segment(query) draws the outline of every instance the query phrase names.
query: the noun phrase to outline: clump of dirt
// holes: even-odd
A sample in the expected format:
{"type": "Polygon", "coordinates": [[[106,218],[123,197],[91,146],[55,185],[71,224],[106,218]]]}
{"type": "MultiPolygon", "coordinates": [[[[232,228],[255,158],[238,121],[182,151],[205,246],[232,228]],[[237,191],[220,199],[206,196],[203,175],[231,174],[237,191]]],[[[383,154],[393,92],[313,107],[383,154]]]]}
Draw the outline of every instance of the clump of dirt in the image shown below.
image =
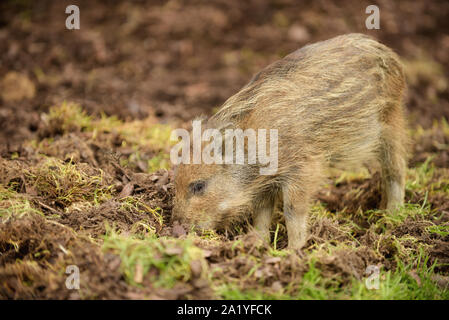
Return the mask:
{"type": "Polygon", "coordinates": [[[349,283],[353,277],[361,281],[364,277],[368,266],[373,265],[382,265],[383,259],[370,247],[361,246],[355,250],[351,249],[339,249],[332,253],[332,255],[323,255],[317,257],[317,267],[321,270],[322,276],[331,279],[338,277],[341,278],[343,283],[349,283]]]}
{"type": "Polygon", "coordinates": [[[291,254],[281,257],[274,257],[269,254],[270,246],[254,233],[249,233],[238,237],[233,241],[224,239],[220,242],[199,241],[197,244],[205,250],[207,254],[206,256],[212,270],[215,270],[213,274],[213,278],[218,280],[222,283],[232,283],[238,281],[244,287],[248,289],[255,289],[260,288],[261,284],[264,288],[269,288],[273,286],[284,286],[291,282],[298,281],[307,268],[296,254],[291,254]],[[249,275],[243,278],[242,275],[249,275]]]}
{"type": "Polygon", "coordinates": [[[1,260],[0,277],[2,278],[1,295],[8,298],[46,298],[61,299],[80,298],[77,290],[67,290],[65,283],[65,277],[61,277],[61,273],[65,272],[67,266],[76,264],[80,269],[80,273],[84,278],[82,284],[90,286],[86,293],[92,298],[100,292],[111,298],[126,298],[127,285],[118,269],[120,261],[105,260],[99,246],[84,238],[78,237],[74,231],[54,221],[36,215],[25,219],[11,220],[1,226],[0,246],[2,253],[1,260]]]}
{"type": "Polygon", "coordinates": [[[418,134],[415,134],[413,148],[413,157],[411,158],[410,165],[413,166],[424,162],[430,157],[433,164],[438,167],[449,168],[449,126],[445,120],[440,123],[435,123],[429,130],[418,130],[418,134]]]}
{"type": "MultiPolygon", "coordinates": [[[[356,219],[361,218],[357,213],[380,208],[381,201],[380,178],[380,173],[375,173],[370,179],[358,178],[350,180],[346,180],[329,186],[320,190],[317,195],[317,199],[325,205],[326,209],[332,212],[344,212],[356,219]]],[[[364,227],[368,227],[365,221],[357,220],[356,222],[364,227]]]]}
{"type": "Polygon", "coordinates": [[[449,225],[446,223],[435,224],[434,222],[424,219],[415,219],[407,218],[404,223],[391,230],[391,234],[397,237],[411,236],[419,240],[419,243],[429,245],[429,258],[431,264],[435,263],[437,264],[436,271],[443,273],[448,273],[449,269],[449,252],[447,249],[447,244],[449,240],[449,234],[443,234],[435,232],[430,232],[435,225],[440,226],[449,225]]]}
{"type": "Polygon", "coordinates": [[[335,245],[353,240],[350,233],[356,233],[358,230],[348,230],[341,224],[337,221],[333,219],[326,217],[321,218],[315,217],[310,218],[313,220],[309,223],[310,233],[309,239],[307,244],[310,246],[319,245],[323,243],[327,243],[335,245]]]}
{"type": "Polygon", "coordinates": [[[167,231],[163,229],[163,223],[170,220],[171,209],[171,205],[173,194],[171,182],[169,179],[169,172],[165,171],[161,171],[150,175],[142,174],[131,174],[131,181],[125,185],[121,185],[121,191],[113,198],[104,202],[98,206],[93,206],[88,202],[75,204],[68,208],[65,213],[61,214],[60,222],[69,226],[78,231],[84,231],[95,238],[104,235],[108,226],[114,229],[127,233],[131,232],[144,234],[148,232],[159,234],[167,231]]]}
{"type": "Polygon", "coordinates": [[[188,283],[180,282],[172,288],[156,288],[150,283],[146,283],[144,287],[136,287],[129,284],[124,277],[121,267],[121,258],[116,254],[105,252],[98,243],[62,224],[54,220],[45,219],[37,214],[23,219],[13,219],[1,225],[0,231],[0,277],[2,281],[0,288],[0,296],[5,298],[22,299],[111,299],[180,299],[191,298],[202,299],[210,297],[210,290],[208,282],[195,277],[188,283]],[[66,279],[73,271],[69,266],[75,266],[79,269],[81,290],[68,290],[66,279]]]}
{"type": "Polygon", "coordinates": [[[82,162],[77,164],[63,162],[54,158],[43,158],[33,165],[21,160],[7,160],[0,157],[0,182],[15,191],[25,193],[30,201],[36,204],[39,209],[50,214],[59,214],[59,221],[78,230],[87,229],[95,236],[105,233],[105,223],[114,224],[121,230],[128,230],[137,222],[148,222],[158,234],[161,230],[162,222],[170,219],[173,192],[171,183],[172,173],[164,170],[150,174],[126,172],[127,168],[120,168],[120,172],[125,174],[121,177],[126,181],[126,184],[108,175],[101,170],[82,162]],[[99,205],[94,204],[99,201],[99,205]]]}
{"type": "Polygon", "coordinates": [[[64,208],[75,202],[84,200],[89,201],[100,200],[108,195],[113,190],[109,187],[112,182],[112,177],[106,174],[100,169],[94,168],[84,163],[75,164],[71,162],[66,163],[54,158],[47,159],[43,158],[34,165],[18,160],[8,160],[0,158],[1,182],[6,186],[12,187],[16,191],[24,191],[30,195],[39,197],[48,204],[60,208],[64,208]]]}

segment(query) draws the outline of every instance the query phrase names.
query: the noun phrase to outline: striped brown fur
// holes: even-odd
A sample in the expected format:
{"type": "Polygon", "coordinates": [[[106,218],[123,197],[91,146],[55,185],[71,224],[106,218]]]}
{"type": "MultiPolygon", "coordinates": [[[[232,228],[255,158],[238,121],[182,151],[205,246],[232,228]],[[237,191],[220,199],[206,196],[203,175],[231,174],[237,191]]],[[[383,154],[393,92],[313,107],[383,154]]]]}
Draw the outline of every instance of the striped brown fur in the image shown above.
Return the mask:
{"type": "Polygon", "coordinates": [[[176,192],[174,218],[207,228],[223,227],[247,214],[253,214],[255,227],[264,237],[268,238],[272,211],[277,197],[283,201],[290,248],[300,248],[304,244],[307,233],[307,218],[310,201],[322,182],[329,167],[352,168],[361,164],[380,163],[382,175],[382,206],[391,211],[403,203],[406,163],[407,140],[403,110],[403,100],[405,85],[402,67],[398,57],[392,50],[365,35],[357,34],[348,34],[306,46],[271,64],[260,72],[239,92],[227,100],[219,111],[207,121],[207,126],[217,128],[232,127],[244,129],[279,129],[279,168],[276,174],[268,176],[260,176],[257,165],[194,165],[180,164],[176,170],[175,184],[176,192]],[[203,195],[192,195],[187,186],[197,180],[207,181],[203,195]]]}

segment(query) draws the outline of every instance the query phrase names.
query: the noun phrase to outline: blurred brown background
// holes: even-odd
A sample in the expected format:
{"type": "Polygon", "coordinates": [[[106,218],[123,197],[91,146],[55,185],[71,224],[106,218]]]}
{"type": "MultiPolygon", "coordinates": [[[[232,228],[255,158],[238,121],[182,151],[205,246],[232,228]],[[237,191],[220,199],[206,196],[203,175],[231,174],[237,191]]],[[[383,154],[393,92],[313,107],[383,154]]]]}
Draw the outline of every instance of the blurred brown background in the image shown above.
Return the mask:
{"type": "Polygon", "coordinates": [[[40,114],[50,107],[65,100],[77,102],[94,115],[104,112],[126,119],[156,116],[160,122],[178,124],[202,114],[210,114],[249,80],[254,73],[271,62],[306,44],[350,32],[366,33],[378,39],[398,52],[405,63],[409,86],[407,107],[412,125],[431,126],[433,119],[449,118],[448,76],[449,72],[449,1],[298,1],[290,0],[126,1],[21,1],[1,1],[0,11],[0,144],[14,144],[32,136],[39,128],[40,114]],[[67,30],[65,7],[75,3],[80,8],[81,30],[67,30]],[[380,8],[380,30],[367,30],[365,26],[366,6],[374,4],[380,8]]]}

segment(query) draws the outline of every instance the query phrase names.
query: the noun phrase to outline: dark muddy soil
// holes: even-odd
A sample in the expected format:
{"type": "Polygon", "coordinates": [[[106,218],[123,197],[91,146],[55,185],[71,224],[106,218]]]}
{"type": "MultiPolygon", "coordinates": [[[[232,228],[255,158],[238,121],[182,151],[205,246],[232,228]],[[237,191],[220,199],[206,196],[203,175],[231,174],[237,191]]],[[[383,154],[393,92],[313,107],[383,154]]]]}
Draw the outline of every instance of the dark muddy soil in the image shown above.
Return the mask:
{"type": "MultiPolygon", "coordinates": [[[[204,299],[218,297],[204,273],[206,267],[191,260],[187,278],[169,289],[158,287],[147,277],[141,278],[138,263],[132,278],[139,285],[132,284],[122,268],[125,257],[112,250],[102,248],[105,237],[112,230],[125,236],[129,234],[161,237],[165,256],[181,256],[185,250],[180,243],[170,248],[169,239],[190,239],[184,226],[170,224],[173,190],[171,169],[148,173],[147,161],[158,155],[162,148],[140,144],[137,159],[129,137],[114,129],[87,130],[80,122],[67,127],[66,122],[48,121],[49,108],[67,101],[79,103],[94,120],[103,115],[116,116],[127,124],[134,119],[183,127],[196,116],[209,115],[265,65],[306,44],[350,32],[368,33],[392,48],[404,59],[409,86],[406,107],[413,139],[409,167],[416,168],[427,160],[436,170],[421,189],[409,187],[406,202],[429,208],[429,214],[406,219],[400,224],[391,223],[374,211],[380,205],[379,176],[375,173],[372,179],[357,178],[329,184],[317,195],[317,201],[331,213],[338,213],[338,219],[322,216],[311,217],[310,226],[311,234],[302,253],[274,256],[270,246],[242,232],[193,238],[194,245],[202,249],[208,270],[222,283],[238,281],[245,289],[269,288],[273,292],[301,281],[309,266],[302,262],[310,251],[324,245],[355,244],[355,249],[340,247],[331,255],[319,254],[315,258],[322,277],[350,285],[352,277],[361,280],[368,265],[381,265],[387,270],[395,270],[398,256],[426,245],[430,265],[436,262],[440,286],[447,286],[449,273],[449,235],[429,232],[429,228],[449,223],[448,169],[449,165],[449,83],[449,2],[441,1],[377,1],[381,11],[381,30],[365,30],[367,1],[352,2],[273,0],[251,1],[78,1],[81,13],[81,29],[70,31],[64,26],[68,1],[2,1],[0,7],[0,186],[11,190],[31,207],[17,212],[37,210],[41,213],[22,217],[4,215],[0,222],[0,298],[105,299],[204,299]],[[84,290],[66,290],[64,272],[67,265],[78,265],[84,290]],[[404,240],[399,249],[396,240],[411,235],[415,241],[404,240]]],[[[16,205],[13,198],[0,198],[0,213],[16,205]]],[[[280,223],[277,249],[286,247],[286,232],[280,223]]],[[[150,268],[148,274],[158,276],[159,268],[150,268]]]]}
{"type": "Polygon", "coordinates": [[[156,1],[120,2],[80,1],[81,29],[69,31],[64,26],[68,1],[2,1],[0,13],[0,39],[2,87],[0,136],[2,144],[19,141],[36,131],[40,122],[40,112],[48,110],[49,106],[68,100],[78,102],[91,113],[115,114],[125,119],[140,118],[152,113],[162,122],[187,121],[201,114],[209,114],[248,81],[261,67],[306,44],[350,32],[361,32],[370,34],[396,50],[410,67],[408,74],[410,85],[407,107],[413,122],[429,127],[434,119],[449,116],[449,96],[447,88],[447,77],[449,73],[449,47],[448,24],[449,4],[443,1],[424,1],[378,2],[382,12],[380,30],[365,30],[365,8],[370,2],[342,1],[335,5],[330,1],[309,2],[288,0],[236,1],[213,0],[206,3],[199,1],[156,1]],[[9,88],[18,82],[23,89],[21,94],[8,94],[9,88]]]}

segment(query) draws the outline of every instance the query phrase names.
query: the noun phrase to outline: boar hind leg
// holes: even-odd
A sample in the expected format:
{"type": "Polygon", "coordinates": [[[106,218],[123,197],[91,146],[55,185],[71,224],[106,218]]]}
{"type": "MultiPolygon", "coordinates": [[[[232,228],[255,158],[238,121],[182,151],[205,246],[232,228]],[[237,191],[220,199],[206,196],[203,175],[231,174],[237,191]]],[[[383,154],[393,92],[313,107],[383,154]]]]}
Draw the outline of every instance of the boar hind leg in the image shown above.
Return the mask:
{"type": "Polygon", "coordinates": [[[381,140],[380,153],[380,161],[382,172],[382,193],[381,208],[386,209],[392,213],[397,207],[402,205],[404,200],[406,165],[406,141],[405,130],[402,124],[403,122],[401,117],[395,117],[396,122],[395,125],[386,125],[383,129],[381,140]]]}
{"type": "Polygon", "coordinates": [[[306,165],[300,167],[296,175],[285,177],[285,183],[282,187],[282,195],[285,219],[288,236],[288,249],[300,249],[305,245],[308,234],[308,214],[310,204],[312,197],[320,185],[323,179],[323,170],[322,165],[324,162],[322,156],[315,156],[303,160],[306,165]]]}
{"type": "Polygon", "coordinates": [[[270,242],[270,228],[273,210],[274,210],[274,200],[269,198],[268,198],[260,202],[255,211],[254,222],[254,227],[256,231],[265,241],[270,242]]]}
{"type": "Polygon", "coordinates": [[[309,204],[309,198],[302,190],[298,190],[292,184],[283,188],[283,198],[284,214],[288,236],[288,249],[299,249],[303,247],[307,238],[307,223],[309,204]]]}

